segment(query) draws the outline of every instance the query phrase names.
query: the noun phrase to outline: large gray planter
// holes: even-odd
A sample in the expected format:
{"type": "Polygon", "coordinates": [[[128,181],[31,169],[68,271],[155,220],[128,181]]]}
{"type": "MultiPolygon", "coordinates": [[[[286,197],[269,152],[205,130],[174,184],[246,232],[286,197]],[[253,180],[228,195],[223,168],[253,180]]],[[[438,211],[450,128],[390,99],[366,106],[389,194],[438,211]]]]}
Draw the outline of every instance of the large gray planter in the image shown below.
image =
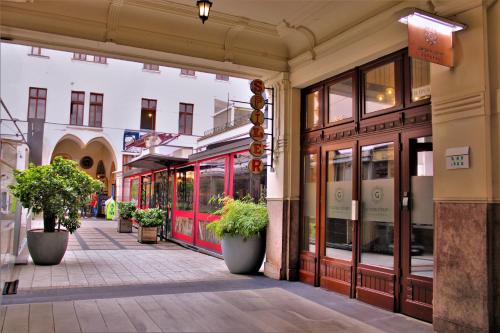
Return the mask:
{"type": "Polygon", "coordinates": [[[37,265],[56,265],[60,263],[66,251],[68,243],[68,237],[69,231],[63,230],[52,232],[44,232],[43,229],[32,229],[27,232],[27,238],[28,248],[33,261],[37,265]]]}
{"type": "Polygon", "coordinates": [[[225,263],[231,273],[236,274],[253,274],[258,272],[262,264],[265,253],[265,234],[261,233],[245,240],[240,236],[231,236],[225,235],[223,238],[221,243],[222,247],[222,251],[225,263]]]}

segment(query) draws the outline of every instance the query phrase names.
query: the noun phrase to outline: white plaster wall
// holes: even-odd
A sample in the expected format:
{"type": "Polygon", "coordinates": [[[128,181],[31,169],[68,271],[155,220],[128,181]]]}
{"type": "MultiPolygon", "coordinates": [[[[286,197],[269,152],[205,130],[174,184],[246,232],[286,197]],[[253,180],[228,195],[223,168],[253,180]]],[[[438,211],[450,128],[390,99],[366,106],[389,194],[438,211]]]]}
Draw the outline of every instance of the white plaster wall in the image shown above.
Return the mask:
{"type": "MultiPolygon", "coordinates": [[[[157,99],[157,110],[156,131],[177,133],[179,102],[194,104],[193,136],[181,136],[170,144],[177,146],[196,147],[198,138],[207,130],[213,127],[214,98],[221,99],[249,100],[251,94],[247,80],[230,77],[230,82],[215,80],[215,74],[196,72],[196,78],[180,76],[180,70],[175,68],[160,67],[160,73],[143,70],[143,64],[113,59],[108,59],[106,64],[102,64],[73,60],[71,53],[47,49],[42,50],[44,57],[30,56],[31,46],[2,43],[0,50],[1,73],[0,90],[2,98],[15,118],[26,121],[27,117],[29,87],[47,88],[46,121],[43,146],[43,163],[49,163],[55,145],[64,136],[70,134],[77,136],[84,144],[96,138],[101,138],[108,142],[114,151],[117,169],[121,172],[123,129],[139,130],[140,124],[141,98],[157,99]],[[103,129],[88,128],[89,100],[91,92],[104,94],[103,111],[103,129]],[[84,126],[69,126],[71,91],[85,91],[84,126]]],[[[2,135],[13,130],[13,125],[8,123],[2,124],[2,135]]],[[[26,133],[26,122],[19,122],[22,131],[26,133]]],[[[2,118],[6,118],[6,114],[2,111],[2,118]]]]}

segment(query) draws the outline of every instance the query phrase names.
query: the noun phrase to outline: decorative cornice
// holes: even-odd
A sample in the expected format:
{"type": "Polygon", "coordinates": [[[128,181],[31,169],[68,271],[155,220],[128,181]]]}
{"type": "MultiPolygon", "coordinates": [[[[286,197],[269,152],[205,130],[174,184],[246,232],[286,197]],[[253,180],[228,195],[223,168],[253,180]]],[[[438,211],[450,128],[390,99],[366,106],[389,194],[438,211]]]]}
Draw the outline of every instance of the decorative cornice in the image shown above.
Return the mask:
{"type": "Polygon", "coordinates": [[[112,0],[109,6],[108,13],[106,29],[106,33],[105,40],[108,41],[112,42],[113,40],[113,34],[117,28],[119,23],[120,12],[123,5],[123,0],[112,0]]]}

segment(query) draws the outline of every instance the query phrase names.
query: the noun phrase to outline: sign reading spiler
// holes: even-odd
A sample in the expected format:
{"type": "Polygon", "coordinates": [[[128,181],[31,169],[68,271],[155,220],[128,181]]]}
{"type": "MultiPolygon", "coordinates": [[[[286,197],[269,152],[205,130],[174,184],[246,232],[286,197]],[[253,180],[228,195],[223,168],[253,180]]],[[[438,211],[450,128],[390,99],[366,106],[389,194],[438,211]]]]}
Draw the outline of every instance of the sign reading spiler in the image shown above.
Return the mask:
{"type": "Polygon", "coordinates": [[[250,116],[250,120],[253,125],[249,132],[249,136],[254,141],[250,144],[249,151],[253,158],[248,162],[248,168],[251,173],[258,174],[264,170],[264,163],[262,160],[265,150],[265,145],[264,141],[265,137],[265,132],[263,126],[265,118],[264,114],[261,109],[265,106],[266,101],[262,95],[265,90],[265,86],[263,80],[256,79],[251,82],[250,87],[251,91],[255,94],[250,98],[250,106],[254,109],[250,116]]]}

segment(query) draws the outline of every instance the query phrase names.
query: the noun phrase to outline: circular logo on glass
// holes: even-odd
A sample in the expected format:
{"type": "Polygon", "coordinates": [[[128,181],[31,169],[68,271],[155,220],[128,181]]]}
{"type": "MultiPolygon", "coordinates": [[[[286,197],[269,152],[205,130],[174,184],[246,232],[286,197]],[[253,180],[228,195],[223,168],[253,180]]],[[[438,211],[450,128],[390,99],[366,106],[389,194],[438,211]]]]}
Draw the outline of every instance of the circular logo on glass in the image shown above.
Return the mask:
{"type": "Polygon", "coordinates": [[[382,200],[384,195],[383,190],[383,189],[379,187],[375,187],[371,192],[372,201],[374,202],[378,202],[382,200]]]}
{"type": "Polygon", "coordinates": [[[344,193],[342,189],[337,189],[335,193],[335,199],[338,201],[342,201],[344,197],[344,193]]]}

